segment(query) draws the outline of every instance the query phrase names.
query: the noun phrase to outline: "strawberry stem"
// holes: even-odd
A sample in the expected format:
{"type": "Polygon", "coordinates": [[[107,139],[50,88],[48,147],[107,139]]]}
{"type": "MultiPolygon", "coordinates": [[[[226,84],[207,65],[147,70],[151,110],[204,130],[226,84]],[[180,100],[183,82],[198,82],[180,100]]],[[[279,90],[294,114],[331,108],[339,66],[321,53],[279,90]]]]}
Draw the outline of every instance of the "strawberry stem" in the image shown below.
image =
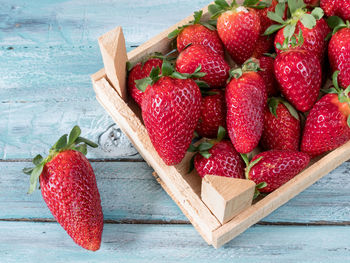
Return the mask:
{"type": "Polygon", "coordinates": [[[38,180],[41,174],[46,163],[50,162],[55,156],[61,152],[68,150],[73,150],[78,151],[85,155],[87,154],[87,146],[95,148],[99,146],[91,141],[87,139],[80,136],[81,130],[79,126],[74,126],[69,135],[68,134],[62,135],[59,139],[51,148],[47,157],[43,158],[40,154],[34,157],[33,163],[36,167],[27,168],[23,168],[23,173],[31,175],[30,180],[30,185],[29,189],[28,194],[31,194],[36,189],[38,184],[38,180]]]}

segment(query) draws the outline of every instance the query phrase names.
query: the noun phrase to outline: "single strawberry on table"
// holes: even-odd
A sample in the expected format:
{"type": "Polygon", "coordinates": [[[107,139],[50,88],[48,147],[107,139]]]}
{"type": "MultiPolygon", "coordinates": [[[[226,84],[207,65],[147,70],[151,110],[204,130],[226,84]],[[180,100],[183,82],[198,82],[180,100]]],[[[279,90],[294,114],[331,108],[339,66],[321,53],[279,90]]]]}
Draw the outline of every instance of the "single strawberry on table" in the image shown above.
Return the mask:
{"type": "Polygon", "coordinates": [[[307,117],[302,139],[301,150],[313,157],[320,155],[328,151],[335,149],[350,140],[350,100],[349,96],[350,84],[344,91],[338,84],[338,79],[339,71],[336,71],[333,75],[333,81],[334,87],[328,90],[330,93],[321,98],[314,106],[307,117]]]}
{"type": "Polygon", "coordinates": [[[264,127],[260,143],[262,147],[266,150],[276,149],[277,150],[292,150],[297,151],[299,150],[301,127],[300,122],[300,118],[298,113],[288,102],[281,98],[272,97],[268,99],[268,105],[265,109],[264,120],[264,127]]]}
{"type": "Polygon", "coordinates": [[[177,37],[176,41],[177,43],[177,48],[179,53],[183,51],[189,44],[197,45],[201,45],[211,49],[214,52],[222,56],[224,55],[224,48],[222,43],[214,26],[207,22],[201,22],[201,18],[204,11],[199,11],[194,13],[194,20],[185,25],[178,28],[169,34],[168,37],[170,39],[177,37]]]}
{"type": "Polygon", "coordinates": [[[103,228],[103,216],[100,197],[97,186],[95,175],[91,166],[85,155],[87,152],[87,145],[97,148],[96,144],[84,138],[80,137],[81,132],[79,127],[75,126],[69,135],[64,134],[50,150],[49,155],[44,159],[40,154],[36,156],[33,161],[35,168],[24,168],[24,172],[31,175],[29,193],[32,193],[37,187],[39,178],[41,192],[44,200],[52,214],[60,225],[61,225],[76,243],[86,249],[94,251],[98,250],[100,247],[103,228]]]}
{"type": "Polygon", "coordinates": [[[215,138],[218,130],[220,126],[226,128],[226,111],[225,94],[223,90],[211,90],[204,93],[209,94],[202,97],[201,108],[201,112],[198,124],[196,130],[199,136],[209,138],[215,138]]]}
{"type": "Polygon", "coordinates": [[[143,120],[149,136],[154,147],[157,152],[166,165],[174,165],[180,163],[185,155],[191,141],[200,116],[201,94],[198,84],[192,78],[198,79],[206,74],[198,71],[202,68],[198,67],[193,74],[183,74],[176,72],[172,66],[168,61],[164,60],[162,67],[162,74],[160,74],[160,69],[156,68],[151,71],[150,76],[137,82],[138,88],[145,92],[141,107],[143,120]]]}
{"type": "Polygon", "coordinates": [[[258,144],[262,134],[264,118],[264,111],[267,101],[266,85],[262,77],[256,72],[258,69],[258,65],[252,61],[250,59],[242,68],[231,71],[232,78],[226,88],[226,95],[227,115],[226,122],[229,136],[236,150],[240,153],[250,153],[258,144]]]}
{"type": "Polygon", "coordinates": [[[288,5],[291,17],[286,20],[283,20],[283,12],[276,10],[276,13],[270,12],[268,13],[268,17],[281,25],[273,25],[266,30],[265,34],[270,34],[276,32],[278,29],[274,42],[277,55],[281,52],[278,47],[283,45],[286,39],[290,39],[293,36],[297,37],[301,33],[304,40],[302,45],[299,45],[301,49],[307,50],[313,53],[322,61],[327,47],[327,43],[326,38],[330,31],[326,21],[323,17],[324,14],[321,8],[317,7],[310,12],[306,8],[305,3],[301,0],[289,0],[288,5]]]}
{"type": "Polygon", "coordinates": [[[306,168],[310,161],[310,157],[306,154],[301,152],[296,151],[280,150],[272,150],[260,153],[253,158],[249,164],[247,158],[243,156],[247,166],[246,171],[246,178],[253,181],[258,185],[264,184],[264,187],[258,187],[259,192],[264,193],[268,193],[273,191],[277,189],[281,186],[286,183],[297,175],[306,168]]]}
{"type": "Polygon", "coordinates": [[[340,71],[339,76],[339,82],[341,87],[345,88],[350,85],[350,21],[344,22],[338,17],[331,17],[327,20],[332,29],[333,27],[333,35],[330,41],[328,49],[328,55],[332,70],[334,71],[338,70],[340,71]]]}
{"type": "Polygon", "coordinates": [[[201,71],[207,74],[200,79],[205,82],[211,87],[223,87],[229,77],[229,73],[230,67],[222,56],[214,52],[210,49],[204,46],[200,45],[191,45],[180,53],[176,61],[176,70],[181,73],[191,74],[201,65],[201,71]]]}
{"type": "Polygon", "coordinates": [[[128,92],[131,96],[137,103],[140,107],[141,106],[143,97],[143,92],[138,89],[137,89],[135,80],[139,80],[148,77],[153,68],[157,67],[161,68],[163,63],[162,59],[158,58],[154,58],[150,57],[145,63],[140,62],[135,65],[130,71],[128,75],[128,92]]]}
{"type": "MultiPolygon", "coordinates": [[[[237,64],[242,64],[253,55],[261,29],[260,19],[258,13],[254,8],[238,5],[235,0],[230,5],[224,0],[216,0],[215,3],[209,6],[209,12],[212,14],[212,18],[217,18],[217,29],[219,36],[231,57],[237,64]]],[[[250,6],[256,5],[260,0],[254,1],[245,1],[245,3],[250,3],[250,6]]]]}
{"type": "Polygon", "coordinates": [[[320,61],[312,52],[302,49],[297,45],[302,45],[302,37],[300,33],[298,37],[300,43],[296,44],[295,36],[291,37],[294,47],[289,48],[289,43],[285,41],[280,54],[278,54],[275,60],[274,65],[275,76],[279,84],[280,90],[287,100],[298,110],[304,112],[310,110],[317,100],[321,86],[322,80],[322,71],[320,61]]]}
{"type": "Polygon", "coordinates": [[[225,136],[225,129],[219,126],[217,139],[202,142],[199,146],[195,147],[192,144],[188,151],[197,152],[197,153],[192,160],[194,167],[198,173],[202,178],[206,175],[212,175],[244,179],[244,164],[242,159],[238,152],[236,151],[231,142],[227,140],[222,140],[225,136]]]}

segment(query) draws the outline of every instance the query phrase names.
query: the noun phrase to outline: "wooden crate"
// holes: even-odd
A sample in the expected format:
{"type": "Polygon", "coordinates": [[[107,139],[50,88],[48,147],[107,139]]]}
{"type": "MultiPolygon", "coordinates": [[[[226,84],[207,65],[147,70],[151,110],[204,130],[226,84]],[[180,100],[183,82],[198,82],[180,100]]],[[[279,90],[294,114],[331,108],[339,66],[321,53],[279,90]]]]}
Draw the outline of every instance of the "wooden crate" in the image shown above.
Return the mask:
{"type": "MultiPolygon", "coordinates": [[[[170,49],[170,41],[166,36],[179,26],[192,20],[192,16],[183,20],[157,36],[127,54],[124,37],[120,26],[100,37],[99,42],[105,67],[92,76],[92,80],[97,99],[127,136],[145,160],[155,171],[154,175],[159,183],[178,205],[207,243],[217,248],[231,240],[235,237],[285,203],[350,158],[350,142],[316,160],[312,161],[306,169],[294,178],[272,193],[252,204],[252,198],[255,186],[253,182],[246,180],[218,177],[208,175],[203,180],[194,172],[187,174],[189,161],[193,154],[188,153],[180,164],[175,166],[167,166],[159,157],[151,142],[141,117],[141,111],[134,101],[128,98],[126,90],[126,62],[136,63],[151,53],[158,52],[167,53],[170,49]]],[[[209,19],[207,6],[203,11],[203,19],[209,19]]]]}

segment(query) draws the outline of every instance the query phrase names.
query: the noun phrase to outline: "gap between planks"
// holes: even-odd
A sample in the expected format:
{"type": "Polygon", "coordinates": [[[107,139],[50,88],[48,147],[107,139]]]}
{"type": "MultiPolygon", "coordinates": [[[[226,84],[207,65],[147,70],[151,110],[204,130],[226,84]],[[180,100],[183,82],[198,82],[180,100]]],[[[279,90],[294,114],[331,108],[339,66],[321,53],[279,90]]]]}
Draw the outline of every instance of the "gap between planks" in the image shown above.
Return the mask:
{"type": "MultiPolygon", "coordinates": [[[[190,221],[180,220],[144,220],[126,219],[121,220],[104,220],[104,224],[127,224],[154,225],[191,225],[190,221]]],[[[288,222],[269,222],[261,221],[255,225],[270,226],[350,226],[350,221],[334,222],[322,221],[318,221],[306,223],[288,222]]],[[[22,218],[8,218],[6,219],[0,219],[0,222],[23,222],[34,223],[32,222],[39,223],[57,223],[55,219],[51,218],[38,218],[34,219],[22,218]]]]}

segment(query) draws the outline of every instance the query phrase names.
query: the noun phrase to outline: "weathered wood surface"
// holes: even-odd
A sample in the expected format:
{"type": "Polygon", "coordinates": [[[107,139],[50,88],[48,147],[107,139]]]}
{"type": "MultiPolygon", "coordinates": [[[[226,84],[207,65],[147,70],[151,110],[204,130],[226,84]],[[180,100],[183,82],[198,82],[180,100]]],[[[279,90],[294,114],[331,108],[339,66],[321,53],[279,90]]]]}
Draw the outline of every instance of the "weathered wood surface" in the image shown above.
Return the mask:
{"type": "Polygon", "coordinates": [[[97,41],[99,36],[118,25],[123,26],[128,51],[152,37],[210,2],[202,0],[189,1],[183,0],[110,0],[106,1],[54,0],[17,1],[3,0],[0,5],[0,206],[0,262],[150,262],[260,262],[346,262],[350,261],[349,248],[350,193],[349,176],[350,163],[346,163],[266,218],[262,225],[252,228],[219,250],[207,246],[176,206],[155,181],[151,174],[151,170],[144,162],[102,162],[107,159],[140,159],[124,135],[119,141],[120,131],[109,129],[113,122],[96,101],[89,75],[103,67],[97,41]],[[26,195],[28,179],[20,170],[29,163],[20,161],[46,149],[63,133],[67,132],[77,123],[82,127],[84,134],[95,140],[101,139],[102,149],[90,152],[89,158],[98,158],[100,162],[93,162],[102,198],[105,219],[118,223],[128,222],[148,224],[107,224],[104,230],[102,250],[95,253],[90,253],[76,246],[56,223],[17,222],[19,220],[34,221],[53,220],[38,191],[31,196],[26,195]],[[305,224],[335,224],[339,226],[318,226],[306,227],[305,224]],[[173,223],[186,223],[186,225],[173,225],[173,223]],[[271,226],[271,224],[284,224],[284,226],[271,226]],[[168,225],[157,225],[159,221],[168,225]],[[1,161],[11,159],[17,162],[1,161]],[[304,226],[292,226],[300,223],[304,226]]]}
{"type": "Polygon", "coordinates": [[[88,252],[77,246],[71,240],[66,238],[65,231],[55,223],[5,222],[0,225],[0,249],[2,262],[53,262],[237,262],[241,263],[256,262],[287,262],[348,262],[350,257],[350,226],[311,226],[307,227],[295,226],[291,227],[279,226],[257,226],[250,229],[243,235],[216,251],[205,243],[191,225],[137,225],[109,224],[105,225],[103,235],[103,242],[99,251],[95,252],[88,252]]]}
{"type": "MultiPolygon", "coordinates": [[[[150,220],[167,222],[178,221],[187,222],[186,218],[171,199],[165,193],[152,175],[152,170],[143,162],[92,162],[96,174],[101,196],[105,219],[121,222],[125,220],[130,221],[136,220],[145,221],[150,220]]],[[[350,187],[349,180],[350,162],[338,168],[282,207],[264,219],[264,223],[339,224],[350,224],[350,187]]],[[[32,195],[27,195],[28,180],[27,176],[21,173],[21,169],[26,166],[30,166],[30,163],[16,162],[0,162],[0,219],[26,218],[47,220],[53,218],[43,202],[39,190],[32,195]]]]}

